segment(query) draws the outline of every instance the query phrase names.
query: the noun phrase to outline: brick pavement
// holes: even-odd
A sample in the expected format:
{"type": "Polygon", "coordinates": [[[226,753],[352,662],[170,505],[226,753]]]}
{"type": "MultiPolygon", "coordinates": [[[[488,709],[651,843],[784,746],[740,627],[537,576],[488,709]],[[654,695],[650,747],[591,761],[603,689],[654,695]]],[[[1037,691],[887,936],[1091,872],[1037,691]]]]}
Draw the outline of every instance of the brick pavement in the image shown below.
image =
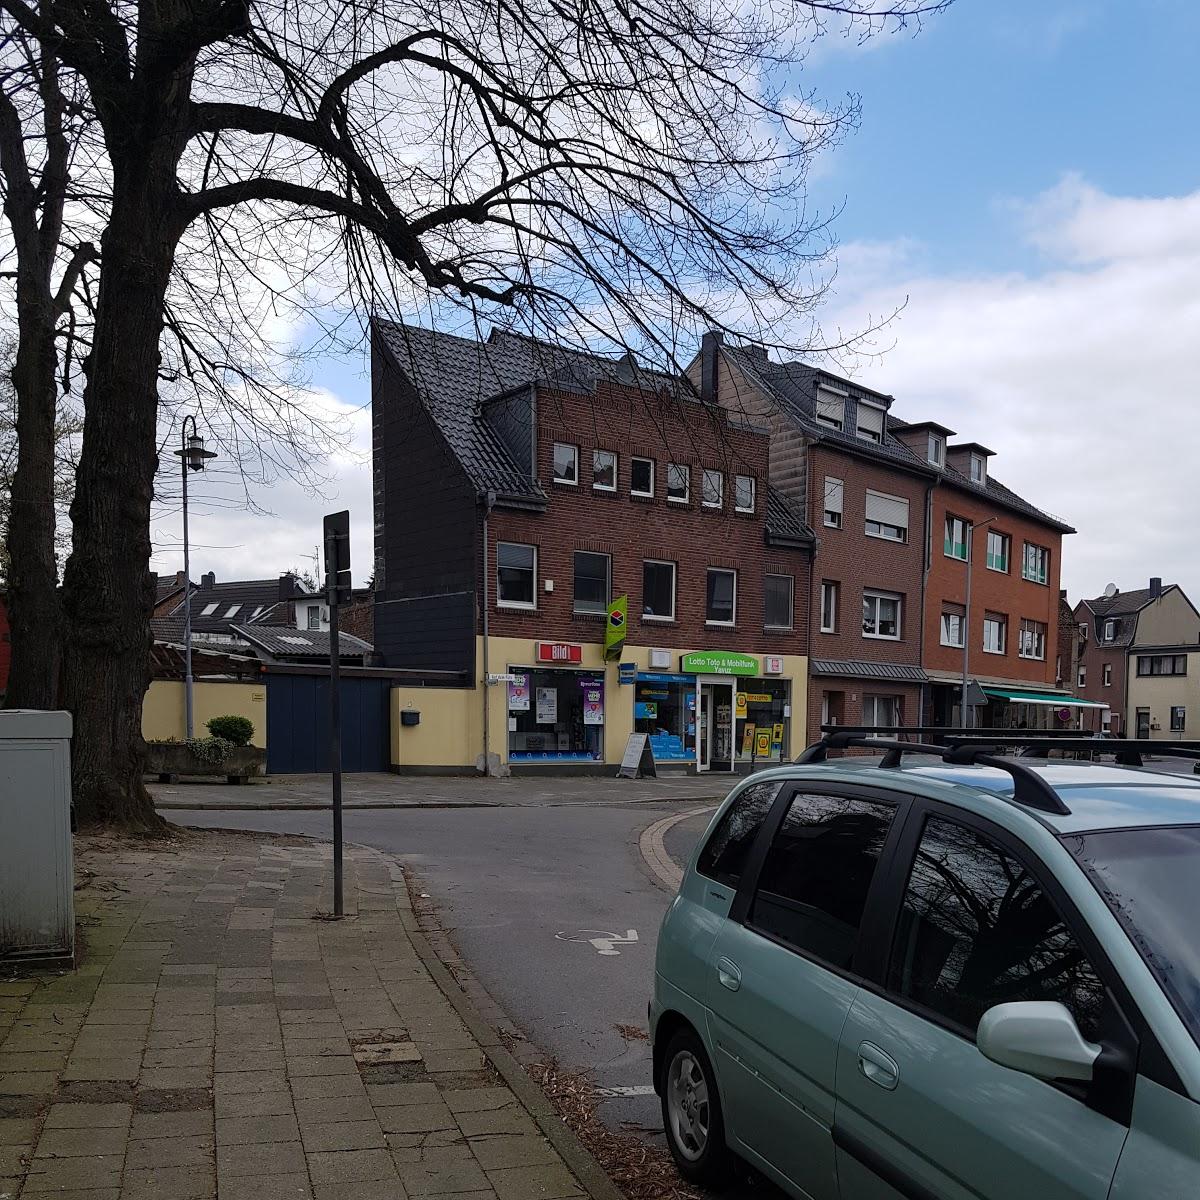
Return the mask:
{"type": "Polygon", "coordinates": [[[345,921],[330,921],[328,846],[226,833],[187,833],[168,843],[78,838],[80,962],[75,972],[0,979],[0,1196],[75,1200],[432,1200],[524,1200],[617,1194],[543,1104],[530,1101],[530,1086],[486,1035],[425,954],[398,864],[374,850],[347,848],[345,921]]]}

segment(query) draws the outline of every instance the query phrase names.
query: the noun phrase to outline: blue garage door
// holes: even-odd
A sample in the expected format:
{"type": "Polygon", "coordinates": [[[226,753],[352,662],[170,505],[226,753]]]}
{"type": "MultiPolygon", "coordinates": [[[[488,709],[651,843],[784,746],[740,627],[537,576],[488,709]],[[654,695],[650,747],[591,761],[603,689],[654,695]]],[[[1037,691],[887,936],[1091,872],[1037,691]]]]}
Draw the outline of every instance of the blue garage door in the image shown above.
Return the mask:
{"type": "MultiPolygon", "coordinates": [[[[330,771],[329,677],[267,673],[267,769],[269,773],[316,773],[330,771]]],[[[342,765],[345,772],[387,771],[390,766],[390,737],[388,713],[390,681],[386,679],[344,678],[341,682],[342,738],[342,765]]]]}

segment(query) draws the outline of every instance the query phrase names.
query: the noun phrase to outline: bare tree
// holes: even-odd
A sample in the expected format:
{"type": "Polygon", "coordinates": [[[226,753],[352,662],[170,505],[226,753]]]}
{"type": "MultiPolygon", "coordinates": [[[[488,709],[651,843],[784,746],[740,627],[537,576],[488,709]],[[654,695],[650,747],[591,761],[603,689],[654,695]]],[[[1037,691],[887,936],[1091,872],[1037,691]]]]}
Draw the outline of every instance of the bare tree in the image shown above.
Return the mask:
{"type": "Polygon", "coordinates": [[[807,163],[854,122],[854,99],[828,109],[788,89],[788,76],[825,20],[837,18],[864,32],[942,9],[949,0],[773,0],[727,5],[700,0],[409,0],[382,6],[360,0],[169,0],[142,6],[123,0],[0,0],[9,21],[83,81],[103,134],[110,176],[85,392],[85,429],[72,509],[73,549],[63,580],[68,625],[63,692],[77,719],[73,773],[80,815],[149,824],[154,819],[141,779],[140,707],[147,674],[151,602],[148,524],[155,476],[159,357],[173,332],[169,293],[178,257],[201,234],[217,252],[228,287],[240,287],[246,264],[273,261],[283,283],[408,312],[428,296],[501,313],[509,325],[566,339],[640,345],[665,356],[680,332],[704,326],[758,333],[812,310],[830,241],[826,222],[802,204],[807,163]]]}

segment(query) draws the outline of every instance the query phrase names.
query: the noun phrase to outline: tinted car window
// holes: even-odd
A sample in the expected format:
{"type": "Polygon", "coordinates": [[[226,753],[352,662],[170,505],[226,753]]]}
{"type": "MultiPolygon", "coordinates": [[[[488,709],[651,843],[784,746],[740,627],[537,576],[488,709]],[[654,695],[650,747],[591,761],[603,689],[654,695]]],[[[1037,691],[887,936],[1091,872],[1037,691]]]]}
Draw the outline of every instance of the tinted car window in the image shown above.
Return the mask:
{"type": "Polygon", "coordinates": [[[848,968],[852,963],[867,895],[894,812],[890,804],[819,794],[796,794],[768,852],[748,919],[753,927],[837,967],[848,968]]]}
{"type": "Polygon", "coordinates": [[[905,892],[888,982],[893,991],[973,1032],[986,1009],[1001,1003],[1026,1000],[1061,1001],[1071,1010],[1085,1037],[1096,1038],[1105,995],[1103,984],[1058,910],[1021,861],[986,836],[952,822],[931,818],[926,824],[905,892]]]}
{"type": "Polygon", "coordinates": [[[771,782],[749,786],[737,796],[710,837],[698,860],[697,869],[701,874],[732,887],[737,886],[751,846],[758,831],[781,787],[783,782],[771,782]]]}

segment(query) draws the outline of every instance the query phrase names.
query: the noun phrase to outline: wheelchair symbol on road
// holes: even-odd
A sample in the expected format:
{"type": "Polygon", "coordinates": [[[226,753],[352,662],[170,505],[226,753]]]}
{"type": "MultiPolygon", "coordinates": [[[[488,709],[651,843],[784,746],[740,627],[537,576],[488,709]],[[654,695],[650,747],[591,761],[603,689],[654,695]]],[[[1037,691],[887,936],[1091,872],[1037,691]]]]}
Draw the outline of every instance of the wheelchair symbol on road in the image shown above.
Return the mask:
{"type": "Polygon", "coordinates": [[[560,931],[554,935],[557,940],[568,942],[586,942],[592,945],[601,956],[616,956],[621,953],[615,946],[637,943],[639,939],[636,929],[628,929],[624,934],[588,929],[573,931],[560,931]]]}

